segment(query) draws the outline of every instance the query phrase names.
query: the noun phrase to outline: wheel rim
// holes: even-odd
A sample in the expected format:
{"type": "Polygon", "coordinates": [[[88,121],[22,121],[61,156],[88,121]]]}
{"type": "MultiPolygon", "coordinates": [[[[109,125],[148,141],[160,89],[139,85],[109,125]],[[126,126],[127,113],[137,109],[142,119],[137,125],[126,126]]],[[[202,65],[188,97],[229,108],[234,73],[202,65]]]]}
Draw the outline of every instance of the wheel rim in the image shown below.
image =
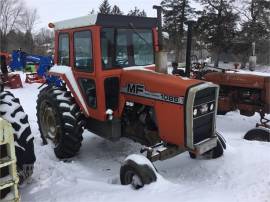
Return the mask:
{"type": "Polygon", "coordinates": [[[45,102],[44,101],[41,105],[41,115],[40,113],[41,129],[43,134],[45,138],[51,139],[54,143],[55,144],[57,144],[59,141],[59,125],[57,125],[56,115],[56,111],[55,110],[49,103],[45,102]]]}
{"type": "Polygon", "coordinates": [[[139,189],[139,188],[143,187],[143,183],[141,179],[138,174],[137,174],[133,171],[127,171],[125,177],[126,184],[131,184],[135,189],[139,189]]]}

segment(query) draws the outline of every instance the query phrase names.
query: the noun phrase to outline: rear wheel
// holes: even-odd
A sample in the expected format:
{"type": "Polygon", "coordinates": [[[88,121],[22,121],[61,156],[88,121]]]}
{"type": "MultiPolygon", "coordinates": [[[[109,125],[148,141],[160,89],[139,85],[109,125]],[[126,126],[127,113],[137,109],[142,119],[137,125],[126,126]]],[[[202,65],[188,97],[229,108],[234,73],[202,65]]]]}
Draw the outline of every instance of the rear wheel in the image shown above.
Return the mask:
{"type": "Polygon", "coordinates": [[[155,181],[156,181],[157,177],[155,171],[151,165],[150,167],[151,162],[149,160],[142,156],[138,155],[134,155],[132,156],[137,156],[136,159],[139,159],[138,162],[134,159],[136,158],[131,159],[127,159],[121,167],[120,172],[120,176],[121,184],[123,185],[127,185],[131,184],[134,189],[139,189],[143,187],[144,185],[149,184],[155,181]],[[143,161],[147,163],[142,163],[143,161]]]}
{"type": "Polygon", "coordinates": [[[258,127],[259,128],[255,128],[248,131],[244,137],[244,139],[252,141],[252,140],[259,141],[270,142],[270,129],[266,128],[258,127]]]}
{"type": "Polygon", "coordinates": [[[54,151],[57,157],[61,159],[66,158],[70,158],[76,155],[79,150],[81,146],[82,137],[83,129],[83,116],[79,108],[71,94],[65,87],[60,87],[48,86],[39,92],[37,103],[37,115],[38,123],[41,134],[44,144],[48,144],[48,139],[54,143],[54,151]]]}
{"type": "Polygon", "coordinates": [[[0,113],[2,118],[8,121],[12,125],[14,132],[15,149],[17,161],[16,160],[18,174],[20,181],[19,183],[21,183],[26,179],[32,175],[34,166],[36,159],[34,151],[34,144],[33,142],[34,138],[32,135],[30,127],[28,120],[28,117],[20,104],[19,99],[15,98],[13,94],[7,91],[0,92],[0,113]]]}

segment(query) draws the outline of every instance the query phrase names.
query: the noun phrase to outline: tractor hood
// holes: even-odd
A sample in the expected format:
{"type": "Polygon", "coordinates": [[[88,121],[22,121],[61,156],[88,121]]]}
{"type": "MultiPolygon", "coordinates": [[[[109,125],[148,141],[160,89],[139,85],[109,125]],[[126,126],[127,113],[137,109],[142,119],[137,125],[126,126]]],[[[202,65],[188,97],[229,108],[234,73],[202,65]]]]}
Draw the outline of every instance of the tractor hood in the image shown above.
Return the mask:
{"type": "MultiPolygon", "coordinates": [[[[210,72],[212,73],[207,73],[204,77],[205,80],[221,85],[232,86],[234,86],[246,88],[252,88],[263,89],[266,87],[264,86],[269,86],[270,81],[270,75],[268,74],[258,74],[243,72],[225,72],[227,73],[219,72],[210,72]]],[[[269,91],[269,87],[265,88],[269,91]]]]}
{"type": "Polygon", "coordinates": [[[189,87],[196,85],[204,82],[196,80],[182,77],[178,77],[173,75],[159,73],[154,71],[145,69],[139,70],[123,70],[121,74],[121,92],[130,94],[139,95],[140,97],[140,93],[147,94],[149,98],[153,98],[156,96],[163,95],[177,97],[184,97],[189,87]]]}

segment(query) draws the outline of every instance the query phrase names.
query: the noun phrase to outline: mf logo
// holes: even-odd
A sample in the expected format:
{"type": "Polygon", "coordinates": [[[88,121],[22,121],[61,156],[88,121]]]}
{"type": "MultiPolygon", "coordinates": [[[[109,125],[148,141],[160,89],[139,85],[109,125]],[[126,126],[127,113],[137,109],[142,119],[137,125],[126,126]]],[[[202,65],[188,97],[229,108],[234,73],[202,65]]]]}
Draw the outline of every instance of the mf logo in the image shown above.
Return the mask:
{"type": "Polygon", "coordinates": [[[130,93],[134,94],[143,93],[144,91],[144,85],[138,84],[128,84],[127,87],[127,92],[130,93]]]}

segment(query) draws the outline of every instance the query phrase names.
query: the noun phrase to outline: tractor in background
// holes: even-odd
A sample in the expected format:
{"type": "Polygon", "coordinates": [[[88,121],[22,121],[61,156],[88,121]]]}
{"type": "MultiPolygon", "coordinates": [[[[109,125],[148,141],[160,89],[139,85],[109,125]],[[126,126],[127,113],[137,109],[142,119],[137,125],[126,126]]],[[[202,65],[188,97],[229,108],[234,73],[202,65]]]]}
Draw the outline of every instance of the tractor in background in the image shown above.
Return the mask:
{"type": "Polygon", "coordinates": [[[0,55],[0,63],[1,69],[0,76],[2,81],[4,85],[9,87],[13,89],[14,88],[18,88],[22,87],[22,83],[20,77],[20,75],[16,73],[9,73],[8,67],[10,63],[11,59],[11,58],[10,54],[1,52],[0,55]]]}
{"type": "Polygon", "coordinates": [[[157,72],[165,62],[158,57],[162,49],[161,30],[161,7],[155,7],[158,11],[158,18],[153,18],[100,14],[87,16],[55,23],[50,23],[49,27],[55,29],[55,66],[50,68],[47,78],[47,85],[40,90],[37,101],[37,117],[39,128],[44,144],[53,143],[55,155],[61,159],[71,158],[79,152],[83,138],[82,133],[86,129],[108,140],[116,141],[123,137],[131,139],[142,144],[142,153],[146,154],[147,158],[134,155],[128,157],[120,168],[120,180],[123,185],[130,184],[137,189],[156,180],[156,171],[151,162],[168,159],[186,151],[194,158],[201,155],[207,158],[217,158],[223,155],[226,144],[221,135],[216,132],[216,115],[219,87],[211,83],[192,79],[188,80],[170,75],[157,72]]]}
{"type": "MultiPolygon", "coordinates": [[[[253,116],[257,112],[260,116],[260,123],[257,123],[255,128],[247,132],[244,136],[245,139],[250,140],[256,140],[270,142],[270,120],[265,116],[270,113],[270,74],[265,74],[233,69],[228,69],[209,67],[206,64],[196,63],[191,64],[190,54],[191,52],[191,45],[188,45],[187,52],[186,71],[179,70],[182,76],[187,76],[191,78],[198,79],[205,81],[212,82],[220,86],[218,102],[218,109],[217,113],[220,115],[224,115],[228,112],[232,111],[239,110],[241,115],[248,116],[253,116]]],[[[189,43],[191,44],[192,34],[192,27],[194,23],[192,22],[188,23],[188,34],[187,38],[189,43]]]]}
{"type": "Polygon", "coordinates": [[[25,82],[28,83],[44,83],[46,79],[45,80],[45,75],[49,67],[51,67],[53,63],[53,60],[51,56],[44,56],[29,54],[24,52],[20,50],[14,50],[12,53],[12,59],[9,66],[11,70],[11,71],[22,70],[28,72],[32,72],[30,73],[26,73],[26,77],[25,82]]]}

